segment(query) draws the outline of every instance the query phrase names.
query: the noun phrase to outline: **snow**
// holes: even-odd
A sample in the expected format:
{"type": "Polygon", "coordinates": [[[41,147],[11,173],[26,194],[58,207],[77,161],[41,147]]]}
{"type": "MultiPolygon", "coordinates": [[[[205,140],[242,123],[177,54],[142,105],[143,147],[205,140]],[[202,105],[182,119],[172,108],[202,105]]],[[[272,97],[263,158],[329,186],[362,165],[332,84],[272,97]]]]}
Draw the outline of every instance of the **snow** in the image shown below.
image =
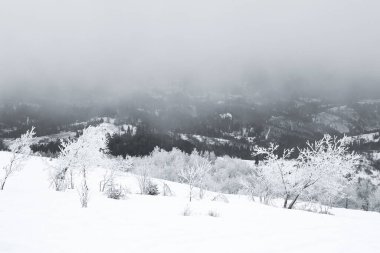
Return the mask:
{"type": "Polygon", "coordinates": [[[220,145],[224,145],[230,143],[230,140],[225,139],[221,138],[214,138],[205,136],[197,135],[185,134],[181,134],[180,137],[183,140],[195,139],[197,141],[203,143],[203,142],[208,144],[211,145],[215,145],[219,144],[220,145]]]}
{"type": "Polygon", "coordinates": [[[232,119],[232,114],[230,113],[225,113],[223,114],[219,114],[220,118],[225,119],[232,119]]]}
{"type": "MultiPolygon", "coordinates": [[[[131,192],[126,200],[112,200],[97,192],[103,171],[95,167],[90,174],[90,200],[88,209],[81,208],[76,190],[68,190],[64,192],[55,192],[49,185],[47,169],[49,162],[46,158],[32,157],[26,164],[25,169],[8,179],[5,190],[0,192],[0,253],[17,252],[39,253],[52,252],[197,252],[336,252],[362,252],[371,253],[380,252],[380,245],[378,241],[378,231],[380,227],[380,214],[353,210],[333,209],[333,215],[326,215],[294,210],[289,210],[262,205],[248,200],[245,196],[235,195],[228,195],[229,203],[210,201],[217,193],[208,192],[203,200],[194,201],[190,204],[191,216],[181,215],[189,204],[187,198],[188,186],[177,183],[167,182],[175,194],[175,197],[153,196],[143,196],[138,194],[137,181],[133,174],[121,174],[117,183],[126,185],[131,192]],[[220,217],[212,217],[207,214],[211,211],[217,212],[220,217]]],[[[9,157],[9,153],[0,152],[0,166],[4,164],[9,157]]],[[[161,186],[163,181],[158,179],[154,181],[161,186]]]]}
{"type": "Polygon", "coordinates": [[[314,119],[314,122],[328,126],[337,131],[341,133],[349,133],[350,131],[349,127],[350,125],[347,121],[343,119],[338,116],[325,112],[321,112],[323,113],[319,113],[314,119]]]}
{"type": "Polygon", "coordinates": [[[131,132],[132,135],[135,135],[137,131],[137,127],[130,124],[123,124],[121,129],[126,133],[128,129],[129,128],[131,132]]]}
{"type": "Polygon", "coordinates": [[[368,100],[359,101],[358,104],[363,105],[371,105],[378,104],[380,103],[380,99],[366,99],[368,100]]]}
{"type": "Polygon", "coordinates": [[[376,132],[372,133],[364,134],[353,136],[348,137],[348,140],[352,141],[350,142],[364,143],[368,143],[379,142],[380,140],[380,134],[379,132],[376,132]]]}
{"type": "MultiPolygon", "coordinates": [[[[43,142],[43,143],[47,143],[51,141],[56,141],[62,139],[68,139],[73,138],[77,135],[75,134],[77,133],[68,131],[69,132],[61,132],[56,134],[34,137],[32,141],[32,144],[37,144],[43,142]]],[[[4,138],[4,143],[8,146],[10,146],[14,141],[14,139],[12,139],[6,138],[5,140],[4,138]]]]}

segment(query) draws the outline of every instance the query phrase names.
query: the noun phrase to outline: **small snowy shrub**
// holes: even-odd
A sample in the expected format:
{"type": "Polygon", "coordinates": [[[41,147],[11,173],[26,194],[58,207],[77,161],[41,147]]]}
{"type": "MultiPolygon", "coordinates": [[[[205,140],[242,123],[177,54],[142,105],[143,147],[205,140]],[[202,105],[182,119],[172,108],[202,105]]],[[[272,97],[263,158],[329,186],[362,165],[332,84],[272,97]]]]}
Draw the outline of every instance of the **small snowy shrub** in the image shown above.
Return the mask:
{"type": "Polygon", "coordinates": [[[311,212],[315,213],[332,215],[331,211],[330,213],[331,207],[329,206],[323,205],[319,203],[311,202],[307,202],[309,203],[303,203],[295,206],[295,209],[300,210],[311,212]]]}
{"type": "Polygon", "coordinates": [[[148,195],[158,195],[159,193],[158,187],[157,184],[156,184],[149,180],[146,190],[145,194],[148,195]]]}
{"type": "Polygon", "coordinates": [[[227,203],[229,203],[229,201],[227,197],[223,194],[219,194],[215,196],[212,200],[213,201],[217,201],[227,203]]]}
{"type": "Polygon", "coordinates": [[[162,191],[163,196],[172,196],[174,195],[171,189],[168,184],[164,183],[163,184],[163,193],[162,191]]]}
{"type": "Polygon", "coordinates": [[[148,189],[150,184],[150,166],[148,165],[143,165],[145,166],[138,167],[136,173],[138,174],[137,178],[140,191],[140,194],[147,194],[148,189]]]}
{"type": "Polygon", "coordinates": [[[124,199],[126,197],[126,193],[127,191],[121,187],[111,187],[107,189],[105,193],[108,198],[119,200],[120,199],[124,199]]]}
{"type": "Polygon", "coordinates": [[[215,217],[219,217],[220,216],[218,212],[214,210],[209,210],[208,215],[208,216],[215,217]]]}
{"type": "Polygon", "coordinates": [[[58,191],[63,191],[67,189],[68,187],[67,188],[66,175],[66,171],[68,170],[64,170],[60,171],[53,171],[56,173],[53,173],[50,175],[52,184],[53,185],[55,190],[58,191]]]}
{"type": "Polygon", "coordinates": [[[191,216],[192,212],[191,208],[189,207],[191,206],[186,206],[182,213],[183,216],[191,216]]]}

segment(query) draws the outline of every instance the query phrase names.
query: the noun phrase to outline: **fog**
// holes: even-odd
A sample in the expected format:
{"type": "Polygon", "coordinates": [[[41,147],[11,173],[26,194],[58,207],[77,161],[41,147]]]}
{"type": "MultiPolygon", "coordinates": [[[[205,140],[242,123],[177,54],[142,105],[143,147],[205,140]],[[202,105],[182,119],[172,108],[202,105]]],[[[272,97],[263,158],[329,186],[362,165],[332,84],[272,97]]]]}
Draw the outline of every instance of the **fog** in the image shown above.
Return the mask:
{"type": "Polygon", "coordinates": [[[238,87],[247,87],[250,91],[270,90],[279,93],[290,90],[324,95],[329,94],[344,96],[355,94],[377,95],[380,90],[380,28],[380,2],[376,0],[180,0],[64,0],[1,0],[0,5],[0,90],[1,96],[37,94],[53,96],[74,94],[100,96],[104,94],[124,94],[134,90],[172,89],[189,90],[203,92],[213,90],[232,90],[238,87]]]}

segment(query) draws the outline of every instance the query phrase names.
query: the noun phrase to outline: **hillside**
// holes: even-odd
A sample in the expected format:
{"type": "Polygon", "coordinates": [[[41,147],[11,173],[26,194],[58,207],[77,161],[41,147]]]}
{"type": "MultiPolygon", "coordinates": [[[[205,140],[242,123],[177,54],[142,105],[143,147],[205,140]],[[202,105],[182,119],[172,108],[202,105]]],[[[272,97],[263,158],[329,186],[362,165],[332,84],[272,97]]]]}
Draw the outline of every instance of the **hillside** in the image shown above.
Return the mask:
{"type": "MultiPolygon", "coordinates": [[[[341,209],[332,209],[333,216],[294,210],[289,210],[267,206],[248,200],[247,196],[235,195],[228,195],[229,203],[210,201],[217,193],[208,192],[204,200],[196,200],[189,205],[187,198],[187,185],[168,182],[175,195],[171,197],[159,196],[145,196],[138,194],[137,180],[133,174],[118,174],[118,182],[126,186],[130,192],[126,200],[116,200],[108,199],[98,191],[99,185],[103,172],[100,168],[94,168],[90,175],[90,200],[88,209],[81,208],[76,191],[56,192],[49,186],[48,175],[48,165],[51,161],[38,157],[32,157],[25,165],[25,169],[19,172],[9,179],[6,189],[0,192],[0,253],[15,252],[138,252],[325,252],[363,252],[370,253],[380,252],[380,246],[378,242],[378,229],[380,225],[380,213],[375,213],[341,209]],[[182,214],[188,205],[192,211],[190,217],[182,214]],[[212,217],[207,214],[211,211],[217,213],[219,217],[212,217]]],[[[10,154],[0,151],[0,166],[10,154]]],[[[161,186],[161,180],[154,180],[161,186]]]]}
{"type": "Polygon", "coordinates": [[[218,156],[226,155],[246,159],[252,159],[251,148],[255,145],[265,146],[270,142],[278,143],[281,148],[291,148],[304,145],[306,141],[319,139],[326,133],[340,136],[344,135],[352,136],[356,141],[353,149],[363,154],[371,160],[372,166],[378,169],[380,163],[377,155],[380,151],[379,138],[367,138],[376,135],[380,132],[380,100],[361,99],[331,102],[325,99],[300,97],[271,100],[258,95],[242,94],[216,94],[193,95],[179,92],[153,93],[146,92],[128,95],[122,100],[112,100],[105,103],[88,103],[84,102],[73,104],[58,102],[53,106],[44,100],[34,102],[6,103],[0,106],[0,150],[2,142],[6,144],[34,125],[39,139],[33,150],[53,153],[59,150],[57,139],[78,136],[83,128],[103,122],[112,123],[118,128],[113,147],[110,148],[113,155],[147,155],[157,146],[169,150],[174,146],[188,153],[195,148],[202,151],[212,151],[218,156]]]}

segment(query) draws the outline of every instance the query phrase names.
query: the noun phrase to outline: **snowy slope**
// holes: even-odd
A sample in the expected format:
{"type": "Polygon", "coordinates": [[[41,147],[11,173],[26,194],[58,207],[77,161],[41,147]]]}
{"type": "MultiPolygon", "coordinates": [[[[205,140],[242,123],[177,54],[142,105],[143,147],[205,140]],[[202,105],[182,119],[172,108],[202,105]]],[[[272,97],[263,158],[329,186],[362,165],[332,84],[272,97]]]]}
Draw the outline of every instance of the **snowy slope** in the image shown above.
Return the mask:
{"type": "MultiPolygon", "coordinates": [[[[25,169],[9,179],[6,189],[0,193],[0,253],[17,252],[39,253],[50,252],[167,252],[257,252],[346,252],[380,252],[378,234],[380,227],[380,214],[376,213],[339,209],[333,209],[334,215],[322,215],[302,211],[288,210],[266,206],[248,200],[243,196],[228,196],[230,203],[210,201],[212,193],[206,194],[206,200],[195,201],[191,204],[192,216],[181,215],[187,205],[187,185],[169,183],[176,196],[172,197],[156,196],[143,196],[132,193],[137,191],[137,182],[133,175],[127,175],[118,182],[125,183],[132,192],[126,200],[111,200],[97,192],[101,174],[99,169],[91,173],[91,197],[88,209],[81,209],[76,191],[56,192],[49,187],[47,165],[47,159],[33,157],[27,163],[25,169]],[[216,211],[220,217],[211,217],[207,215],[210,210],[216,211]]],[[[9,154],[0,151],[0,165],[4,164],[9,154]]]]}

